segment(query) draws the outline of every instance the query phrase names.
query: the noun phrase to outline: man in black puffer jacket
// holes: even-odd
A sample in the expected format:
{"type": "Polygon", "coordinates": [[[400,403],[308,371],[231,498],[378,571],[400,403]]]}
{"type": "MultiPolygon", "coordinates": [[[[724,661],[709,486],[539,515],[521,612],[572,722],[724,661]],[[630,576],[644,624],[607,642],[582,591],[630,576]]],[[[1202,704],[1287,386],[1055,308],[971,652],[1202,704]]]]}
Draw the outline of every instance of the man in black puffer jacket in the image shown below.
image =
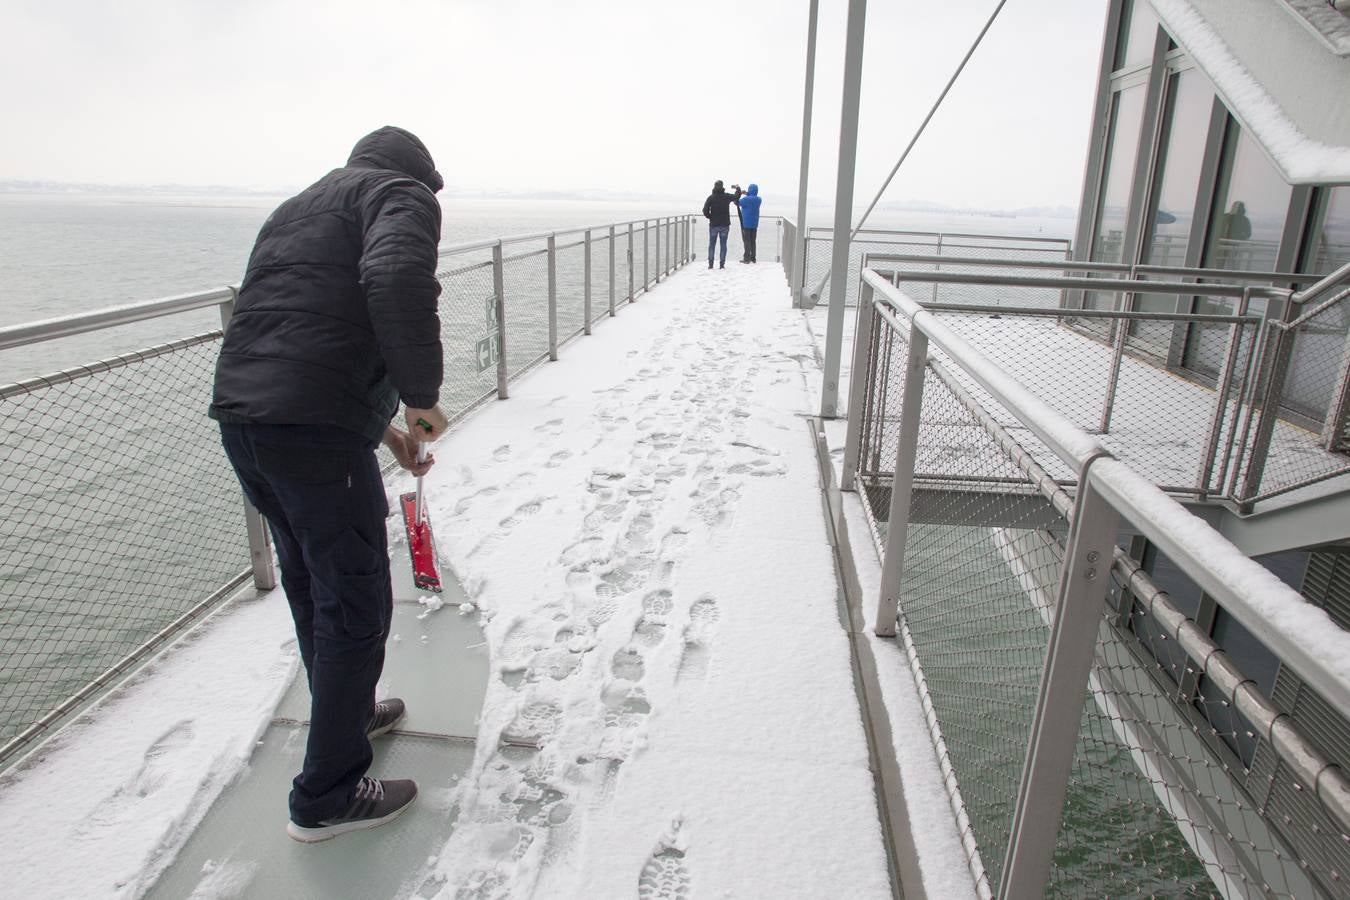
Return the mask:
{"type": "Polygon", "coordinates": [[[416,444],[442,435],[447,423],[437,404],[442,372],[436,269],[441,210],[434,195],[444,184],[424,144],[406,130],[386,126],[359,140],[344,168],[336,169],[274,211],[259,232],[222,346],[209,414],[220,422],[222,442],[249,500],[263,513],[271,527],[311,694],[311,721],[303,770],[293,781],[288,834],[307,843],[388,822],[408,807],[417,794],[413,781],[366,778],[372,758],[370,738],[390,730],[405,712],[401,700],[374,701],[393,609],[385,520],[389,510],[374,449],[381,440],[404,467],[420,475],[432,464],[416,462],[416,444]],[[389,424],[402,399],[409,433],[389,424]]]}

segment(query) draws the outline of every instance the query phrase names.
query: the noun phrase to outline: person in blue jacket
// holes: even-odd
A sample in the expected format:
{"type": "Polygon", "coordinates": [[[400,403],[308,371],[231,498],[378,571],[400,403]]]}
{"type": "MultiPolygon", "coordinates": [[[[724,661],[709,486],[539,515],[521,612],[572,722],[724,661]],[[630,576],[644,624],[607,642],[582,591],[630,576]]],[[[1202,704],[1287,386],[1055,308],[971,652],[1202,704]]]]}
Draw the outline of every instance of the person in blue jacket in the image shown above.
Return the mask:
{"type": "Polygon", "coordinates": [[[748,187],[746,194],[741,195],[738,186],[734,186],[737,191],[737,200],[740,214],[744,253],[741,263],[756,263],[756,240],[762,199],[758,194],[758,186],[752,183],[748,187]]]}

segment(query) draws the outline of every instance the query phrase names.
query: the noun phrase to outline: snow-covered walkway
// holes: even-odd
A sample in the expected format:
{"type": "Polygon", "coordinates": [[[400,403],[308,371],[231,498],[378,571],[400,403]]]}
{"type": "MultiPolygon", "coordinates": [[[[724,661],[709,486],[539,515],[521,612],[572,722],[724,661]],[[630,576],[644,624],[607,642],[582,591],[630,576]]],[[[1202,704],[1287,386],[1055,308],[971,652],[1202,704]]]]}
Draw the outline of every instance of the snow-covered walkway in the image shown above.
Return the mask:
{"type": "Polygon", "coordinates": [[[511,400],[491,406],[441,444],[428,490],[440,547],[486,615],[495,671],[484,706],[476,765],[461,799],[460,822],[437,866],[460,895],[574,897],[740,896],[751,897],[888,896],[889,890],[864,737],[837,607],[838,585],[821,507],[816,461],[808,421],[811,347],[803,319],[789,308],[781,268],[764,266],[685,270],[517,386],[511,400]],[[539,750],[496,746],[498,735],[539,750]]]}
{"type": "MultiPolygon", "coordinates": [[[[816,367],[804,318],[790,309],[782,270],[769,263],[717,271],[687,267],[513,386],[511,399],[481,409],[439,444],[426,488],[441,555],[483,613],[491,671],[472,765],[449,797],[429,796],[421,814],[455,820],[448,842],[416,872],[399,872],[400,893],[456,898],[889,897],[891,892],[861,716],[856,700],[809,421],[816,367]]],[[[29,896],[139,897],[241,773],[296,667],[280,593],[226,612],[5,780],[0,796],[0,870],[29,896]]],[[[195,896],[267,896],[248,878],[213,877],[206,865],[195,896]]],[[[247,825],[267,840],[283,841],[285,783],[275,784],[276,806],[257,810],[247,825]]],[[[335,842],[359,852],[367,836],[352,835],[335,842]]],[[[396,478],[390,496],[409,486],[396,478]]],[[[420,827],[410,818],[391,829],[420,827]]],[[[430,616],[459,615],[449,606],[430,616]]]]}

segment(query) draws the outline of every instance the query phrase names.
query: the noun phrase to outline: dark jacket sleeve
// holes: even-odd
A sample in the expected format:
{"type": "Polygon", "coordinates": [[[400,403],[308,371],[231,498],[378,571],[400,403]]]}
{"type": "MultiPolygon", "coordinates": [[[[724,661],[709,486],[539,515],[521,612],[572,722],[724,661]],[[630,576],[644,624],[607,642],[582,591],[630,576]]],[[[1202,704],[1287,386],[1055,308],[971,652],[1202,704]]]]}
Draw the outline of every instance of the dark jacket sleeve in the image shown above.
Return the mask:
{"type": "Polygon", "coordinates": [[[429,408],[436,404],[443,375],[443,363],[437,302],[441,287],[435,275],[440,231],[440,208],[433,194],[422,185],[402,180],[372,196],[364,207],[363,250],[359,267],[371,322],[389,379],[408,407],[429,408]]]}
{"type": "Polygon", "coordinates": [[[703,215],[707,218],[711,218],[712,210],[712,196],[710,195],[705,201],[703,209],[703,215]]]}

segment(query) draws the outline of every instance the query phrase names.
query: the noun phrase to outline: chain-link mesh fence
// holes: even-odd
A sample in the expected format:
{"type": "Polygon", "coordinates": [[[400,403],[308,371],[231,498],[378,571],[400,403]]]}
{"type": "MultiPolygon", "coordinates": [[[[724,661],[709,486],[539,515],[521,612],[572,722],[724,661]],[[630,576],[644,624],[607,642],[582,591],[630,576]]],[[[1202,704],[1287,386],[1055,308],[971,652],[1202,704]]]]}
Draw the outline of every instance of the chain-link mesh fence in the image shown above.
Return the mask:
{"type": "Polygon", "coordinates": [[[249,562],[241,493],[220,448],[218,428],[205,416],[221,334],[215,332],[0,390],[0,577],[5,585],[0,610],[0,744],[4,743],[245,570],[249,562]]]}
{"type": "MultiPolygon", "coordinates": [[[[1099,625],[1046,895],[1058,897],[1149,896],[1345,896],[1344,873],[1350,870],[1349,806],[1319,782],[1350,759],[1326,704],[1290,673],[1278,678],[1271,696],[1262,695],[1182,603],[1172,600],[1129,553],[1135,546],[1124,527],[1099,625]],[[1301,700],[1304,718],[1292,717],[1301,700]]],[[[926,716],[974,876],[987,896],[1000,885],[1064,567],[1077,475],[1031,436],[1024,422],[975,384],[959,362],[934,349],[926,366],[909,512],[904,523],[888,523],[906,388],[904,375],[911,325],[906,317],[877,315],[867,332],[857,477],[883,553],[890,551],[891,528],[906,528],[898,627],[925,701],[926,716]]],[[[981,348],[1012,380],[1017,359],[996,356],[981,348]]],[[[968,315],[948,323],[969,339],[968,315]]]]}
{"type": "MultiPolygon", "coordinates": [[[[16,737],[182,618],[242,579],[251,562],[241,492],[220,447],[218,429],[206,415],[221,334],[216,331],[83,367],[0,387],[0,619],[0,747],[16,737]]],[[[500,341],[492,248],[480,247],[442,256],[437,276],[442,288],[439,304],[445,375],[439,403],[455,421],[497,390],[500,341]]],[[[549,353],[549,292],[547,240],[508,242],[502,266],[508,377],[515,377],[549,353]]],[[[581,332],[584,324],[585,236],[574,232],[556,239],[556,307],[559,343],[581,332]]],[[[592,230],[592,315],[595,320],[609,313],[609,226],[592,230]]],[[[628,296],[627,224],[615,228],[615,300],[620,305],[628,296]]],[[[393,456],[381,447],[380,460],[386,470],[394,466],[393,456]]],[[[640,230],[636,232],[637,272],[642,266],[640,230]]],[[[28,735],[6,749],[8,759],[28,735]]],[[[647,249],[654,253],[654,224],[647,249]]],[[[654,256],[647,269],[655,283],[654,256]]]]}
{"type": "Polygon", "coordinates": [[[1255,502],[1350,471],[1350,448],[1345,441],[1350,372],[1350,292],[1344,291],[1304,312],[1288,324],[1273,324],[1266,350],[1265,388],[1260,397],[1262,417],[1255,427],[1254,456],[1243,476],[1242,499],[1255,502]]]}

